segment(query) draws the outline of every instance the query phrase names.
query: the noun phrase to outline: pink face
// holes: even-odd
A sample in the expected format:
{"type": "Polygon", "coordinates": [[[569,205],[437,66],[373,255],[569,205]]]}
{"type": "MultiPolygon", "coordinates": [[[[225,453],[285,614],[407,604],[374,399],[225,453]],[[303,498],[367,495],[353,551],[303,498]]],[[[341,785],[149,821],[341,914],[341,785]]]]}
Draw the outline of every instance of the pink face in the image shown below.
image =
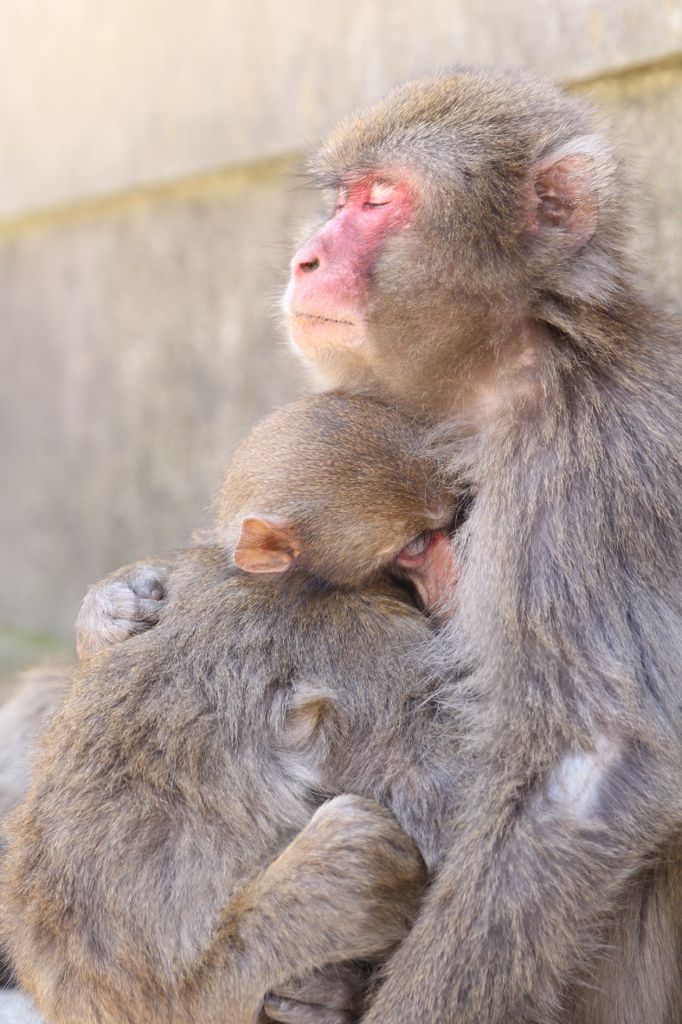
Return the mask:
{"type": "Polygon", "coordinates": [[[285,298],[285,306],[293,342],[303,354],[313,357],[322,350],[332,348],[360,348],[366,341],[366,315],[369,274],[387,239],[409,221],[414,207],[414,192],[404,177],[370,175],[353,181],[339,190],[334,214],[297,252],[291,263],[291,275],[285,298]]]}
{"type": "Polygon", "coordinates": [[[395,565],[399,567],[414,586],[421,609],[439,621],[446,621],[454,615],[457,606],[456,589],[460,568],[457,561],[453,543],[445,532],[438,530],[423,534],[402,550],[395,559],[395,565]]]}

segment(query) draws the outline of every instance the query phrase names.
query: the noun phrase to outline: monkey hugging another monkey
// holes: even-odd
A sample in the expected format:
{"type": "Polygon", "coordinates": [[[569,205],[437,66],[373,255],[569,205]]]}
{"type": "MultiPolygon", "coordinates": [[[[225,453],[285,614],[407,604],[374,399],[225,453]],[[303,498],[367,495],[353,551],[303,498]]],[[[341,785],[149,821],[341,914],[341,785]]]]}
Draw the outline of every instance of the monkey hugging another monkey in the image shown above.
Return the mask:
{"type": "MultiPolygon", "coordinates": [[[[443,574],[458,578],[455,614],[435,633],[402,601],[397,619],[371,587],[354,593],[369,620],[342,617],[356,643],[341,643],[338,625],[324,635],[349,672],[349,693],[371,694],[360,679],[410,679],[408,724],[435,730],[404,778],[415,782],[411,818],[401,807],[401,787],[379,772],[370,783],[367,732],[359,696],[353,703],[358,725],[340,742],[352,750],[360,800],[379,795],[437,865],[413,926],[392,956],[364,1024],[680,1024],[682,1009],[682,358],[679,324],[652,303],[633,254],[630,185],[596,115],[579,100],[526,73],[464,69],[407,85],[335,130],[312,162],[313,177],[330,194],[326,218],[294,257],[285,308],[292,341],[320,386],[377,398],[437,427],[444,472],[472,495],[466,520],[454,539],[456,569],[436,569],[440,532],[418,542],[399,561],[427,554],[428,569],[412,565],[412,582],[428,594],[443,574]],[[430,682],[406,637],[420,633],[434,650],[446,686],[458,675],[456,711],[424,718],[430,682]],[[435,797],[447,835],[427,841],[417,833],[435,797]]],[[[329,660],[294,639],[308,624],[304,602],[295,603],[297,566],[318,589],[306,591],[318,608],[346,607],[348,577],[326,579],[305,556],[304,536],[266,507],[247,512],[244,536],[225,535],[236,559],[252,559],[238,592],[261,593],[254,567],[280,565],[291,630],[268,626],[312,689],[297,723],[298,675],[273,675],[256,710],[276,711],[273,693],[288,692],[276,779],[290,781],[253,825],[290,846],[240,890],[242,862],[224,879],[211,853],[230,836],[215,787],[231,743],[213,744],[218,713],[215,670],[176,624],[181,591],[218,579],[225,555],[210,547],[168,567],[137,567],[110,584],[125,596],[126,580],[168,578],[168,597],[154,603],[145,589],[131,600],[136,615],[147,601],[161,639],[162,683],[150,684],[140,636],[89,661],[54,728],[30,797],[15,818],[5,899],[19,971],[55,1020],[93,1019],[92,993],[99,985],[102,1022],[130,997],[158,1016],[169,1010],[168,992],[178,993],[178,1012],[206,1011],[229,978],[234,1008],[251,1010],[267,986],[259,964],[303,975],[331,958],[381,953],[399,934],[394,919],[379,942],[370,920],[387,901],[385,857],[400,856],[403,896],[411,891],[404,839],[382,847],[390,820],[379,810],[373,851],[370,826],[342,842],[349,805],[331,803],[295,836],[282,827],[296,784],[313,810],[333,746],[338,712],[325,686],[329,660]],[[309,870],[310,830],[331,834],[334,814],[343,815],[332,854],[309,870]],[[95,677],[110,666],[140,681],[137,698],[121,699],[95,677]],[[300,729],[307,758],[304,776],[281,774],[300,729]],[[121,816],[115,849],[98,813],[102,806],[121,816]],[[295,892],[268,887],[284,857],[295,892]],[[361,918],[366,940],[355,945],[345,927],[361,918]],[[77,776],[90,755],[110,769],[77,776]],[[158,722],[153,695],[174,693],[158,722]],[[159,878],[181,878],[171,902],[159,878]],[[65,829],[66,812],[79,827],[77,846],[65,829]],[[186,928],[170,930],[180,899],[186,928]],[[124,868],[126,850],[133,857],[138,885],[124,868]],[[202,844],[193,843],[199,819],[209,828],[202,844]],[[196,779],[209,786],[198,806],[196,779]],[[322,682],[319,722],[314,688],[322,682]],[[141,907],[136,892],[153,893],[141,907]]],[[[386,565],[411,531],[387,528],[372,565],[386,565]]],[[[361,498],[352,518],[361,525],[373,476],[358,465],[361,498]]],[[[238,650],[256,670],[261,649],[243,629],[238,650]]],[[[283,1008],[279,1020],[309,1021],[301,1005],[283,1008]]],[[[334,531],[316,553],[339,555],[334,531]]]]}
{"type": "Polygon", "coordinates": [[[27,799],[11,820],[4,866],[3,931],[20,979],[50,1023],[254,1022],[270,989],[317,970],[352,959],[382,957],[398,943],[416,912],[428,869],[435,868],[448,844],[448,806],[454,789],[453,728],[444,728],[426,655],[432,627],[415,603],[438,601],[443,559],[452,576],[451,552],[446,534],[454,515],[452,495],[413,422],[381,402],[331,393],[306,399],[276,412],[253,430],[231,459],[219,499],[214,542],[177,554],[167,579],[164,613],[158,627],[83,660],[61,710],[48,728],[27,799]]]}

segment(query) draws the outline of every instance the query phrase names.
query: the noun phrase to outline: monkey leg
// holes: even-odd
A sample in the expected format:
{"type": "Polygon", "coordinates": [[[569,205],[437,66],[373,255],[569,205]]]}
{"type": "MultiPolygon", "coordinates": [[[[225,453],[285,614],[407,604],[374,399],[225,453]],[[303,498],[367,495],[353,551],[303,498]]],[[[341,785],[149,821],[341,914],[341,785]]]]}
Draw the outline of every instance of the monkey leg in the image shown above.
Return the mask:
{"type": "Polygon", "coordinates": [[[425,870],[415,846],[389,815],[371,803],[354,797],[339,797],[322,807],[303,831],[257,879],[238,894],[225,911],[212,956],[223,966],[211,985],[210,1007],[201,1006],[204,1021],[225,1021],[224,1005],[231,1006],[230,1022],[250,1022],[261,1007],[265,993],[295,977],[302,977],[327,964],[384,955],[402,940],[414,915],[426,880],[425,870]],[[246,963],[234,956],[235,948],[249,950],[246,963]],[[214,999],[214,981],[218,981],[219,999],[214,999]]]}
{"type": "Polygon", "coordinates": [[[497,765],[481,770],[466,789],[457,841],[428,893],[419,920],[390,962],[387,979],[365,1018],[366,1024],[441,1024],[451,1021],[461,1024],[507,1024],[556,1017],[568,978],[576,973],[594,947],[600,926],[655,850],[672,841],[682,819],[679,788],[680,766],[676,759],[655,762],[636,746],[627,754],[615,756],[586,799],[581,798],[577,815],[518,779],[512,784],[497,765]]]}
{"type": "Polygon", "coordinates": [[[362,962],[344,964],[332,964],[303,979],[297,979],[279,987],[266,998],[263,1010],[263,1019],[274,1024],[351,1024],[359,1019],[367,1003],[370,990],[376,977],[377,963],[362,962]]]}
{"type": "Polygon", "coordinates": [[[682,854],[679,842],[673,847],[663,849],[653,865],[645,867],[629,884],[607,926],[598,937],[598,958],[587,965],[579,982],[571,987],[565,1018],[567,1024],[678,1024],[682,1019],[682,854]]]}
{"type": "MultiPolygon", "coordinates": [[[[150,960],[148,947],[160,939],[152,907],[141,900],[139,919],[124,926],[111,909],[103,915],[102,906],[90,907],[88,920],[70,930],[67,923],[46,941],[46,931],[32,932],[32,917],[40,912],[40,906],[31,901],[12,931],[19,980],[51,1024],[243,1024],[255,1023],[267,993],[330,963],[384,956],[403,939],[418,908],[427,873],[416,847],[387,811],[370,801],[347,795],[325,803],[283,852],[254,879],[234,892],[217,920],[209,942],[181,960],[159,947],[150,960]],[[104,928],[126,945],[115,961],[103,963],[101,950],[92,939],[92,934],[104,937],[104,928]],[[151,921],[151,931],[145,930],[145,920],[151,921]]],[[[171,915],[179,932],[186,924],[176,908],[171,915]]]]}

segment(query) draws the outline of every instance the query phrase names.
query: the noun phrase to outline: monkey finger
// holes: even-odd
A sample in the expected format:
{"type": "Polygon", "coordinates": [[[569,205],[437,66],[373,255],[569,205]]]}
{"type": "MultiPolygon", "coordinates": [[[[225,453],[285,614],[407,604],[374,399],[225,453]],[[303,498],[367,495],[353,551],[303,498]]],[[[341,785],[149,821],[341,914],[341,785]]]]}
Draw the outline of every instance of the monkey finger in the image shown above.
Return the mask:
{"type": "Polygon", "coordinates": [[[118,619],[111,623],[111,627],[107,635],[107,642],[122,642],[130,638],[146,631],[152,627],[155,623],[154,621],[142,618],[118,619]]]}
{"type": "Polygon", "coordinates": [[[354,1015],[347,1011],[312,1004],[302,1003],[292,1000],[271,996],[266,999],[263,1009],[263,1020],[278,1024],[352,1024],[357,1019],[354,1015]]]}
{"type": "Polygon", "coordinates": [[[121,620],[129,620],[135,622],[147,622],[152,624],[158,621],[162,604],[160,599],[140,597],[124,581],[118,581],[109,585],[106,591],[100,595],[96,604],[92,602],[93,611],[97,610],[98,614],[114,623],[121,620]]]}
{"type": "Polygon", "coordinates": [[[167,567],[161,563],[145,563],[127,567],[92,586],[83,600],[76,622],[76,645],[79,658],[90,655],[111,643],[122,641],[157,622],[163,605],[167,567]]]}
{"type": "Polygon", "coordinates": [[[270,993],[271,998],[282,1000],[293,1000],[297,1002],[326,1007],[336,1010],[353,1011],[359,1014],[363,1004],[363,999],[375,971],[370,965],[362,963],[349,963],[328,966],[305,977],[293,979],[277,987],[275,992],[270,993]]]}
{"type": "Polygon", "coordinates": [[[143,625],[153,625],[158,622],[160,615],[161,598],[137,598],[133,603],[130,609],[127,617],[134,622],[143,625]]]}
{"type": "Polygon", "coordinates": [[[138,597],[155,601],[163,600],[165,596],[165,581],[167,574],[166,568],[158,565],[144,565],[135,568],[130,577],[130,588],[138,597]]]}
{"type": "Polygon", "coordinates": [[[98,620],[105,622],[112,622],[118,619],[130,619],[135,617],[140,600],[125,580],[117,579],[108,579],[93,586],[87,593],[80,610],[79,619],[84,624],[91,622],[96,625],[98,620]]]}

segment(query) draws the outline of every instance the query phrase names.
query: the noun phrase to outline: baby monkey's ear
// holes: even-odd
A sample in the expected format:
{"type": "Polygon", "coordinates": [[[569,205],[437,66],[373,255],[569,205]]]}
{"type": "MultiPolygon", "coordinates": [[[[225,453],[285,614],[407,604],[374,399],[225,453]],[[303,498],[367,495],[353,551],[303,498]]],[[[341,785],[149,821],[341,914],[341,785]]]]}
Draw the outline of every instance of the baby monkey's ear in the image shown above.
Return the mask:
{"type": "Polygon", "coordinates": [[[277,573],[284,572],[300,554],[301,545],[295,528],[283,518],[271,516],[247,516],[242,520],[239,537],[233,553],[234,562],[241,569],[250,573],[277,573]]]}

